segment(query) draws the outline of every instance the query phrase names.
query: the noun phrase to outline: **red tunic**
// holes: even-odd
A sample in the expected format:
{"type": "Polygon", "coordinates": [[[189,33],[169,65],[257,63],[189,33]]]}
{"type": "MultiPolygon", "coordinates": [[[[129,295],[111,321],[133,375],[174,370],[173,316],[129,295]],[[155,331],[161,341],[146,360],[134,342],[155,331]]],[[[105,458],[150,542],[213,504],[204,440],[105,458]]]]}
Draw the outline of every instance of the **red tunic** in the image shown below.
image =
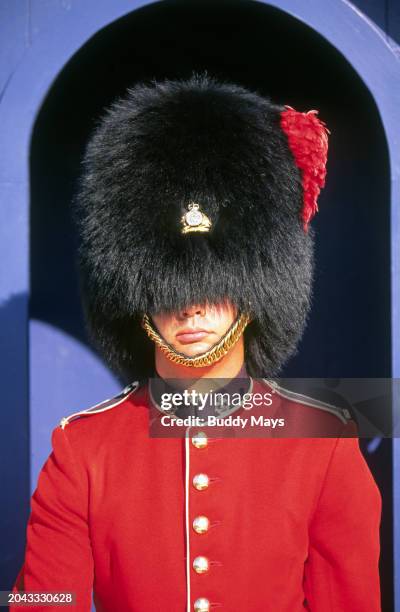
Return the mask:
{"type": "MultiPolygon", "coordinates": [[[[149,436],[150,402],[147,385],[117,398],[109,409],[82,416],[52,430],[52,452],[43,467],[32,499],[24,564],[16,580],[13,591],[71,591],[77,594],[77,611],[90,611],[92,588],[98,612],[221,611],[270,612],[376,612],[380,611],[379,554],[379,531],[382,497],[360,450],[357,437],[344,437],[352,426],[334,414],[292,399],[285,399],[286,414],[323,416],[338,428],[338,434],[329,438],[207,438],[202,446],[196,438],[199,428],[191,427],[186,438],[157,438],[149,436]]],[[[254,391],[272,390],[266,383],[255,382],[254,391]]]]}

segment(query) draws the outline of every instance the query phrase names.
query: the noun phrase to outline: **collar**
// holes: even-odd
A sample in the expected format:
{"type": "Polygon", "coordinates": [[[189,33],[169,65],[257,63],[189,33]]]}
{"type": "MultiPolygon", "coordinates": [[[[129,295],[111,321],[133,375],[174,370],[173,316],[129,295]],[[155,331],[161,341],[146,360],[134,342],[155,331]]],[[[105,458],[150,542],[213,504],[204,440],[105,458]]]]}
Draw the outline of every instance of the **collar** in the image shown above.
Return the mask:
{"type": "MultiPolygon", "coordinates": [[[[205,377],[201,393],[196,395],[189,391],[185,395],[182,380],[166,379],[161,378],[155,370],[153,376],[148,379],[149,398],[153,406],[163,414],[174,414],[176,418],[196,417],[205,418],[212,415],[221,418],[228,416],[240,408],[243,401],[243,396],[252,392],[253,380],[248,374],[244,363],[236,376],[230,379],[219,379],[222,385],[215,389],[207,386],[205,377]],[[168,397],[171,401],[173,394],[178,394],[183,404],[166,408],[162,399],[168,397]]],[[[192,379],[188,379],[188,388],[193,384],[192,379]]],[[[213,382],[217,379],[208,379],[213,382]]]]}

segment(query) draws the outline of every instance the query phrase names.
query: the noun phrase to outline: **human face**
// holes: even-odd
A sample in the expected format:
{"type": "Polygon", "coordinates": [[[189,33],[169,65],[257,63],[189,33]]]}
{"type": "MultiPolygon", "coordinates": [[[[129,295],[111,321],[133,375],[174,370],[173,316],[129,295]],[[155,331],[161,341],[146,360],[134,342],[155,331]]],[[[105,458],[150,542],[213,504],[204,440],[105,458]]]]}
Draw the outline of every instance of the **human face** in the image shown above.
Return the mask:
{"type": "Polygon", "coordinates": [[[177,351],[191,357],[201,354],[207,351],[221,339],[237,318],[237,309],[229,302],[225,302],[214,305],[194,305],[172,313],[163,313],[152,315],[152,319],[158,331],[165,341],[177,351]]]}

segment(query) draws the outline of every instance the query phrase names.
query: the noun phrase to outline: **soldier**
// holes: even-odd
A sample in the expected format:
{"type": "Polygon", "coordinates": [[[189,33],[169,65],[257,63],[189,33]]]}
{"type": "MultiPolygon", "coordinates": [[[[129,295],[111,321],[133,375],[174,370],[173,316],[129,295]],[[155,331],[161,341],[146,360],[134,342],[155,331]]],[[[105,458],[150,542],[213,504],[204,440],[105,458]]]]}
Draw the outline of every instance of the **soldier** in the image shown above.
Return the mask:
{"type": "Polygon", "coordinates": [[[131,382],[118,397],[65,417],[52,433],[53,450],[41,471],[28,524],[25,560],[13,590],[75,592],[77,611],[90,611],[92,588],[96,609],[103,612],[208,611],[294,612],[306,609],[315,612],[376,612],[380,610],[379,555],[380,493],[361,453],[353,421],[347,412],[289,391],[272,380],[295,351],[307,321],[312,284],[314,231],[309,224],[317,209],[317,197],[324,184],[328,131],[315,111],[304,113],[275,104],[258,93],[199,74],[187,80],[137,84],[111,105],[98,124],[88,144],[74,210],[80,241],[81,286],[87,323],[93,341],[111,367],[131,382]],[[172,431],[178,417],[216,414],[209,399],[201,406],[193,401],[172,411],[159,403],[168,388],[171,397],[188,382],[198,394],[204,382],[216,381],[214,388],[239,395],[239,405],[217,406],[221,417],[245,415],[248,398],[253,407],[255,394],[273,398],[267,416],[279,415],[289,425],[260,435],[218,434],[196,424],[172,431]],[[307,436],[298,435],[304,421],[311,423],[307,436]]]}

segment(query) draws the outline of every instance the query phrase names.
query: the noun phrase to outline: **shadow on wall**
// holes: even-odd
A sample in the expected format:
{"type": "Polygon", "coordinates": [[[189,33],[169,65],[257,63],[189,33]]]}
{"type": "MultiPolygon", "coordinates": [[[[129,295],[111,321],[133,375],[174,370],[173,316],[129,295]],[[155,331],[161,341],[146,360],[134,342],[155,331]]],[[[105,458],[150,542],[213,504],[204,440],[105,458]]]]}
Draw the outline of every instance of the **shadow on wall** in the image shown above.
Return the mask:
{"type": "Polygon", "coordinates": [[[28,389],[21,385],[19,378],[24,370],[28,367],[28,363],[22,362],[22,355],[26,356],[27,329],[20,326],[19,322],[26,317],[28,295],[16,295],[0,305],[1,380],[8,383],[2,385],[0,416],[0,447],[1,451],[0,472],[0,590],[8,590],[14,581],[25,546],[25,533],[29,510],[26,506],[26,493],[29,489],[29,428],[28,389]]]}

